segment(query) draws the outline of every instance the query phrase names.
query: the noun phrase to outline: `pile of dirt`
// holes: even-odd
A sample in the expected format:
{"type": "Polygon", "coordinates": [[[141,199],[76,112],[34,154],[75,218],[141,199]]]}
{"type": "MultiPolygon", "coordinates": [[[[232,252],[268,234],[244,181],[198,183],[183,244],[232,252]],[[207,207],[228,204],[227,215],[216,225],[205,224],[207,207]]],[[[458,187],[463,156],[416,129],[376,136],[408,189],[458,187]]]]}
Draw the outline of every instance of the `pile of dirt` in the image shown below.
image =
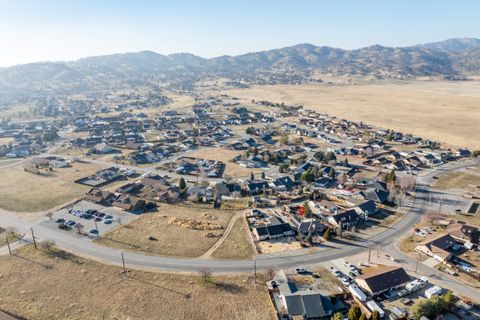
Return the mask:
{"type": "Polygon", "coordinates": [[[174,224],[187,229],[198,230],[219,230],[223,229],[223,226],[215,222],[208,221],[204,220],[198,221],[188,218],[182,217],[172,217],[167,223],[171,225],[174,224]]]}
{"type": "Polygon", "coordinates": [[[201,235],[204,237],[209,238],[218,238],[222,236],[224,234],[220,232],[208,232],[201,235]]]}

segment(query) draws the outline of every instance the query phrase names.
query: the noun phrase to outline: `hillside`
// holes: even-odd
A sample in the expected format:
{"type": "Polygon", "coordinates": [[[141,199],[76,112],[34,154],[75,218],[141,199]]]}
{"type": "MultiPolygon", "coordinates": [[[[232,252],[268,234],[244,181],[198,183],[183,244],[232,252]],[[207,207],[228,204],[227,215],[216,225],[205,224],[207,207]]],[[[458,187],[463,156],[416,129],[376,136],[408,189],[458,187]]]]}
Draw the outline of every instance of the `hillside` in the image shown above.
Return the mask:
{"type": "Polygon", "coordinates": [[[3,100],[25,98],[35,95],[68,94],[81,92],[86,90],[138,85],[163,82],[186,87],[201,79],[216,77],[223,77],[262,84],[287,83],[296,83],[308,81],[313,72],[336,75],[373,75],[380,79],[389,78],[405,79],[421,76],[460,78],[465,74],[480,74],[480,40],[463,38],[413,46],[393,48],[376,45],[354,50],[349,50],[309,44],[301,44],[284,48],[233,56],[224,56],[208,59],[185,53],[166,55],[162,55],[151,51],[91,57],[69,62],[46,62],[21,65],[0,69],[0,90],[3,100]]]}

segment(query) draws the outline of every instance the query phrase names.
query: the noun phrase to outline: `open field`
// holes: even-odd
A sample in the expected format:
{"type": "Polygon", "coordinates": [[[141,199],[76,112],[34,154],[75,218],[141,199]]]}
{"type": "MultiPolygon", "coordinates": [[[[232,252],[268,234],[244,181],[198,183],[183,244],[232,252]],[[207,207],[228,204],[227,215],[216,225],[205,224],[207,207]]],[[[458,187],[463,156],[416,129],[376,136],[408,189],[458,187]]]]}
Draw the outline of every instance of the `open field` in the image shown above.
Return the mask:
{"type": "Polygon", "coordinates": [[[100,166],[88,163],[73,163],[72,167],[68,168],[57,168],[52,172],[46,173],[41,175],[25,172],[22,164],[0,169],[0,206],[3,209],[18,212],[34,212],[49,209],[69,201],[81,195],[89,189],[90,187],[74,183],[74,180],[87,175],[92,174],[99,170],[100,166]]]}
{"type": "Polygon", "coordinates": [[[32,246],[21,248],[16,256],[0,256],[0,274],[3,294],[0,298],[0,309],[30,319],[186,319],[273,319],[273,310],[265,286],[253,284],[246,276],[213,276],[209,282],[203,281],[199,275],[184,275],[135,271],[129,271],[127,276],[121,275],[121,268],[102,264],[57,251],[54,256],[45,252],[35,251],[32,246]],[[36,275],[32,284],[32,274],[36,275]]]}
{"type": "Polygon", "coordinates": [[[253,253],[253,248],[249,239],[250,237],[250,232],[244,218],[240,216],[240,218],[236,220],[230,232],[227,237],[217,249],[213,252],[212,257],[219,259],[246,259],[252,257],[253,253]]]}
{"type": "Polygon", "coordinates": [[[480,133],[478,129],[480,121],[480,81],[463,82],[427,81],[413,81],[411,82],[386,82],[381,84],[343,85],[310,84],[304,85],[255,86],[248,89],[229,90],[225,93],[242,98],[246,101],[257,100],[267,100],[275,102],[283,102],[287,104],[303,104],[308,108],[342,118],[366,123],[400,131],[448,143],[457,146],[464,146],[480,149],[480,133]]]}
{"type": "Polygon", "coordinates": [[[230,150],[228,149],[216,147],[205,147],[207,148],[202,148],[193,152],[188,154],[189,157],[193,157],[210,160],[219,161],[226,163],[231,160],[235,157],[241,154],[241,151],[230,150]]]}
{"type": "Polygon", "coordinates": [[[157,212],[143,214],[137,219],[127,224],[120,226],[104,235],[98,242],[104,245],[117,248],[134,251],[140,251],[151,254],[170,256],[197,257],[206,252],[218,239],[223,233],[235,211],[224,211],[207,209],[200,207],[160,204],[157,212]],[[215,225],[220,225],[222,229],[209,230],[195,229],[184,227],[174,223],[168,223],[174,218],[185,218],[197,221],[209,222],[215,225]],[[212,237],[207,237],[208,232],[217,235],[212,237]],[[157,240],[149,240],[150,235],[157,240]],[[211,217],[206,219],[206,214],[211,217]]]}
{"type": "Polygon", "coordinates": [[[439,179],[435,181],[434,186],[436,188],[442,190],[457,189],[461,189],[467,191],[480,191],[476,186],[480,186],[480,175],[472,174],[465,172],[450,172],[439,176],[439,179]]]}

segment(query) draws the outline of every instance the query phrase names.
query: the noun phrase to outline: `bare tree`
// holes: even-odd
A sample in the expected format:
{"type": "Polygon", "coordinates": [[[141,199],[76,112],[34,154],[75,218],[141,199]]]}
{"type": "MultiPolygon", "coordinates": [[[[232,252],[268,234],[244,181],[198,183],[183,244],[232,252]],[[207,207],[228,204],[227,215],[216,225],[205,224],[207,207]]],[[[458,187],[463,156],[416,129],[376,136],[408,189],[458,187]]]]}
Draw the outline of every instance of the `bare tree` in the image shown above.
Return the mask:
{"type": "Polygon", "coordinates": [[[53,213],[54,212],[48,212],[45,216],[49,218],[49,221],[52,221],[53,213]]]}
{"type": "Polygon", "coordinates": [[[272,280],[275,276],[276,272],[274,268],[271,268],[267,269],[266,273],[269,280],[272,280]]]}
{"type": "Polygon", "coordinates": [[[47,239],[40,242],[40,248],[45,251],[51,251],[51,250],[55,244],[56,243],[52,240],[47,239]]]}
{"type": "Polygon", "coordinates": [[[121,217],[117,217],[116,220],[116,221],[120,226],[122,224],[122,220],[121,217]]]}
{"type": "Polygon", "coordinates": [[[202,280],[204,283],[211,282],[211,278],[212,274],[210,270],[206,268],[204,268],[200,270],[200,273],[202,280]]]}

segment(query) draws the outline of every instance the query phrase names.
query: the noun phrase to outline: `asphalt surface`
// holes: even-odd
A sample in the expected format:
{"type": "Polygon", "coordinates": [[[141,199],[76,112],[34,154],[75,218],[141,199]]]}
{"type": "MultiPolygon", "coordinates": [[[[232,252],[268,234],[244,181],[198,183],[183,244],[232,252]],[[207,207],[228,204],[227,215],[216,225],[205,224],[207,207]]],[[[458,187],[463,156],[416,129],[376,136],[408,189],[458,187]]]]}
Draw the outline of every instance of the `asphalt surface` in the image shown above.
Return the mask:
{"type": "MultiPolygon", "coordinates": [[[[302,249],[272,254],[260,255],[253,260],[213,260],[193,258],[178,258],[155,256],[132,252],[124,253],[125,261],[128,268],[134,268],[150,270],[158,270],[178,272],[197,272],[207,268],[210,272],[228,273],[254,272],[254,264],[257,270],[264,270],[272,268],[287,268],[299,265],[305,265],[328,261],[361,253],[368,250],[368,242],[377,247],[382,248],[393,256],[398,258],[411,269],[417,263],[414,259],[402,253],[395,247],[395,243],[403,236],[409,233],[414,225],[419,222],[422,216],[427,210],[430,204],[430,187],[434,175],[438,175],[440,171],[452,171],[471,166],[472,162],[461,162],[443,166],[432,170],[424,176],[419,176],[417,180],[416,197],[411,203],[411,207],[408,213],[397,223],[393,226],[365,241],[346,244],[340,248],[332,249],[316,252],[312,252],[308,249],[302,249]]],[[[31,239],[31,227],[37,240],[48,239],[54,241],[56,245],[62,249],[87,258],[116,265],[122,265],[122,251],[98,245],[88,237],[74,238],[64,234],[62,230],[53,230],[35,222],[25,221],[0,211],[0,224],[4,227],[13,227],[26,234],[25,240],[31,239]]],[[[435,278],[445,287],[480,302],[480,293],[473,288],[447,275],[441,273],[422,264],[419,264],[419,273],[423,273],[435,278]]]]}

